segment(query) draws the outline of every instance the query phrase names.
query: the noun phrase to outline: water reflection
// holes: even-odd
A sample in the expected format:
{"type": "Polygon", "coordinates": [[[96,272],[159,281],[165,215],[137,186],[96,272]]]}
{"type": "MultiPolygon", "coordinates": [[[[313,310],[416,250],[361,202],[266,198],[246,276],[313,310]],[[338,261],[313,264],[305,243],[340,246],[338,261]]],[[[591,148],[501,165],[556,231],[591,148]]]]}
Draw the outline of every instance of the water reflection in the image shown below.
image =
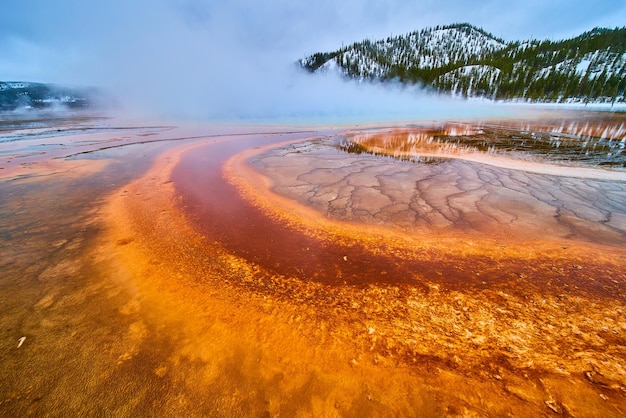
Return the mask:
{"type": "MultiPolygon", "coordinates": [[[[249,142],[241,127],[228,136],[213,127],[169,129],[154,127],[120,129],[117,133],[57,138],[37,137],[1,144],[0,185],[0,292],[1,308],[0,416],[96,416],[110,413],[116,416],[417,416],[492,415],[540,416],[557,411],[574,416],[610,416],[624,410],[624,264],[624,183],[530,176],[450,158],[473,137],[486,139],[509,125],[460,124],[396,131],[399,140],[382,136],[389,150],[407,145],[405,158],[434,165],[400,164],[393,160],[342,154],[327,144],[333,132],[301,133],[307,146],[275,146],[256,162],[274,182],[274,191],[253,171],[253,191],[266,197],[290,191],[299,203],[294,219],[274,201],[276,213],[242,202],[241,195],[221,176],[224,158],[247,147],[295,139],[294,132],[270,133],[260,142],[249,142]],[[416,222],[424,218],[437,233],[418,225],[416,239],[362,225],[367,214],[376,222],[416,222]],[[319,204],[357,223],[336,225],[318,214],[299,210],[319,204]],[[617,244],[611,246],[571,240],[549,241],[560,233],[571,235],[576,231],[588,239],[601,235],[617,244]],[[531,246],[518,244],[517,230],[541,230],[531,246]],[[494,240],[483,233],[495,223],[505,231],[494,240]],[[545,219],[558,223],[550,229],[537,222],[545,219]],[[192,192],[202,198],[197,209],[190,198],[192,192]],[[482,233],[475,240],[467,232],[468,226],[482,233]],[[184,154],[176,145],[196,146],[184,154]],[[433,154],[408,154],[430,148],[433,154]]],[[[542,132],[560,138],[566,133],[516,126],[516,132],[542,132]]],[[[361,143],[349,141],[354,152],[372,152],[361,143]]]]}
{"type": "Polygon", "coordinates": [[[358,133],[342,139],[337,146],[344,151],[357,154],[366,153],[391,156],[395,158],[422,163],[440,162],[442,157],[453,157],[463,154],[482,154],[511,157],[516,159],[551,163],[608,168],[621,170],[626,168],[626,123],[622,115],[614,115],[605,119],[577,120],[554,120],[532,124],[524,121],[512,122],[445,123],[424,127],[415,127],[377,132],[358,133]]]}

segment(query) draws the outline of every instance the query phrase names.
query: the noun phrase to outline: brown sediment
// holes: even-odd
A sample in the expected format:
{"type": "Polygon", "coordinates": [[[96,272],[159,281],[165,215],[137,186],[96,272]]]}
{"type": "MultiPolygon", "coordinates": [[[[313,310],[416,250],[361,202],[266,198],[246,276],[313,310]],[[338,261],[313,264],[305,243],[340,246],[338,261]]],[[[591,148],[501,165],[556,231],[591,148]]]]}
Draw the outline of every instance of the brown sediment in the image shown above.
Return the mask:
{"type": "Polygon", "coordinates": [[[563,248],[561,241],[487,238],[461,232],[413,235],[384,227],[332,221],[314,210],[271,191],[271,180],[252,170],[245,161],[265,149],[250,150],[229,161],[224,172],[245,199],[235,204],[245,207],[241,228],[261,222],[276,235],[262,237],[268,244],[268,258],[251,258],[252,247],[223,238],[217,229],[202,226],[204,213],[171,182],[173,169],[196,144],[166,152],[146,175],[112,197],[109,209],[111,249],[136,281],[141,303],[161,325],[161,332],[171,332],[177,345],[154,373],[185,379],[185,390],[177,398],[184,405],[204,399],[204,406],[218,407],[221,414],[320,415],[514,415],[521,416],[554,414],[620,416],[626,411],[626,363],[624,269],[626,262],[619,248],[575,241],[563,248]],[[283,249],[291,254],[289,270],[281,270],[272,256],[283,249]],[[334,273],[314,271],[320,264],[333,265],[334,273]],[[322,248],[329,249],[320,260],[313,260],[322,248]],[[285,248],[307,242],[308,248],[285,248]]]}
{"type": "Polygon", "coordinates": [[[96,161],[77,161],[59,160],[50,158],[46,159],[37,158],[37,159],[26,161],[21,161],[18,163],[8,165],[0,170],[0,180],[9,179],[22,179],[26,178],[33,179],[39,179],[53,175],[61,175],[78,177],[93,174],[103,170],[108,162],[102,160],[96,161]]]}

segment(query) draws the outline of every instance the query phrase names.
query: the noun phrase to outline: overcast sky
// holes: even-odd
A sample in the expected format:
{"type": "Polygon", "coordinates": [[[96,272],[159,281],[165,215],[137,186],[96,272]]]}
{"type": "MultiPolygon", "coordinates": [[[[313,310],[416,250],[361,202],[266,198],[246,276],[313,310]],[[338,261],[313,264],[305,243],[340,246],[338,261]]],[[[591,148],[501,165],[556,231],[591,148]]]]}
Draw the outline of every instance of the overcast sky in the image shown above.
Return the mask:
{"type": "Polygon", "coordinates": [[[281,98],[283,93],[315,95],[315,91],[299,91],[300,75],[292,73],[293,62],[309,53],[338,49],[341,45],[368,38],[374,39],[408,32],[426,27],[461,22],[471,23],[507,40],[538,38],[560,39],[577,35],[596,26],[616,27],[626,25],[626,0],[493,0],[479,1],[457,0],[276,0],[270,1],[246,0],[3,0],[0,6],[0,80],[19,80],[105,86],[145,103],[157,101],[157,89],[171,99],[189,102],[191,107],[202,104],[215,106],[215,101],[221,101],[220,109],[231,107],[233,112],[247,105],[254,114],[269,106],[287,106],[281,98]],[[254,97],[270,95],[267,85],[277,88],[277,97],[267,102],[254,97]],[[183,84],[196,84],[187,92],[180,91],[183,84]],[[206,94],[214,94],[211,102],[201,103],[200,94],[206,102],[206,94]]]}

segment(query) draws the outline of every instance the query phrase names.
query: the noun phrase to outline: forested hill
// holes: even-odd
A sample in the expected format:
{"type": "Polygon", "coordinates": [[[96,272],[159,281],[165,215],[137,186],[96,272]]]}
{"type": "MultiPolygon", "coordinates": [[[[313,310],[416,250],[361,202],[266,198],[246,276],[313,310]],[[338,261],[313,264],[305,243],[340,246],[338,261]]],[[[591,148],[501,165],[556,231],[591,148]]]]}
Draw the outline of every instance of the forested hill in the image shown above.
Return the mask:
{"type": "Polygon", "coordinates": [[[94,105],[95,99],[100,93],[97,89],[62,86],[50,84],[27,82],[6,82],[0,81],[0,112],[33,109],[83,109],[88,108],[94,105]]]}
{"type": "Polygon", "coordinates": [[[485,97],[495,99],[523,99],[533,101],[562,102],[623,102],[626,85],[626,27],[613,29],[597,28],[571,39],[558,41],[536,40],[506,42],[479,28],[465,23],[424,29],[407,34],[376,41],[364,40],[332,52],[316,53],[299,61],[300,65],[312,72],[337,71],[347,77],[363,80],[397,80],[403,83],[420,83],[435,90],[465,97],[485,97]]]}

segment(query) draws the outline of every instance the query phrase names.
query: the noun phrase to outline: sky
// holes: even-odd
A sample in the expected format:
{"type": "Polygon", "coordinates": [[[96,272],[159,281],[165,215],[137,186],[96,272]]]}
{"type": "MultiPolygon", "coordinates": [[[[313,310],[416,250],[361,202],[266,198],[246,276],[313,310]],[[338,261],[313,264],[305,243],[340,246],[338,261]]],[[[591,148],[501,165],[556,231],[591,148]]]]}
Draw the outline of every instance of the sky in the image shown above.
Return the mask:
{"type": "Polygon", "coordinates": [[[466,0],[322,0],[308,1],[286,0],[54,0],[2,0],[0,7],[0,80],[52,82],[64,84],[98,86],[110,91],[128,109],[202,117],[265,117],[307,114],[379,114],[395,110],[409,113],[451,107],[449,102],[415,90],[358,85],[327,76],[312,78],[296,69],[294,63],[298,59],[315,52],[336,50],[343,45],[367,38],[376,39],[433,26],[462,22],[474,24],[507,41],[530,39],[562,39],[577,35],[596,26],[614,27],[626,25],[626,0],[507,0],[470,1],[466,0]]]}

